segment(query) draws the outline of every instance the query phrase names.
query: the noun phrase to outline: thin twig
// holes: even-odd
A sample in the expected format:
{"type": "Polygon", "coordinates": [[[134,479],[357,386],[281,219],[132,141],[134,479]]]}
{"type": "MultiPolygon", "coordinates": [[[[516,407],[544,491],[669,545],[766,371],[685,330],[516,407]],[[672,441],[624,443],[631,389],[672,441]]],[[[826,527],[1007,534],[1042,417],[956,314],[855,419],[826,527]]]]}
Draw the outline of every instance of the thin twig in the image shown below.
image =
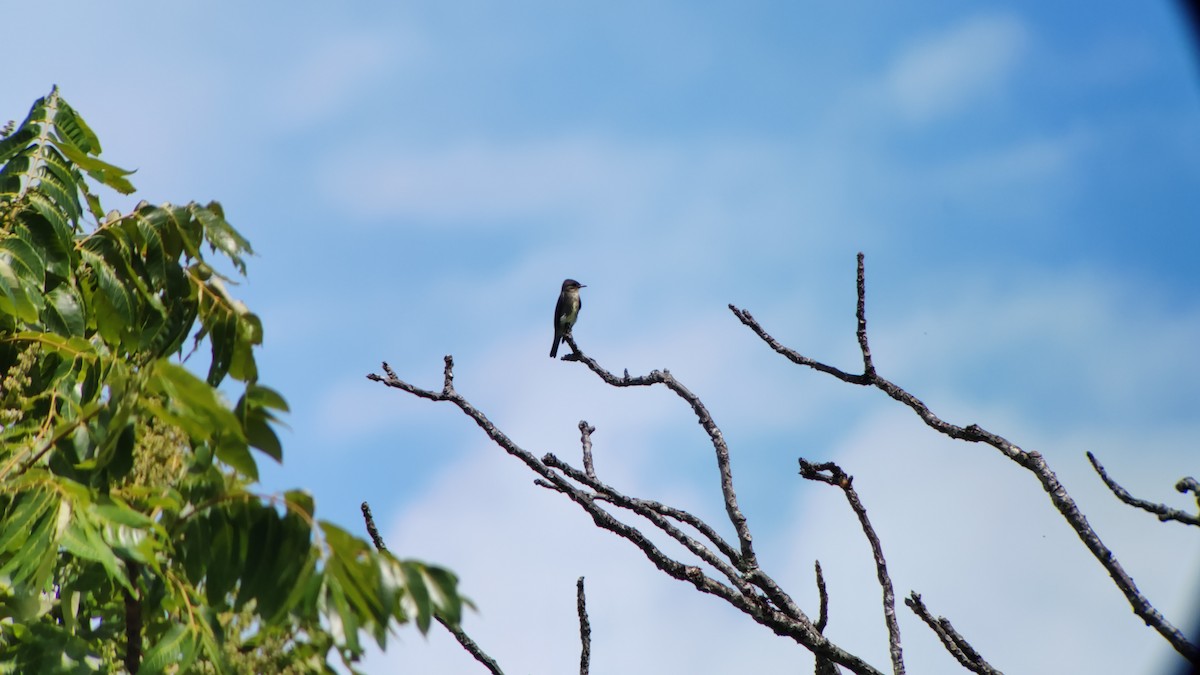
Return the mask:
{"type": "MultiPolygon", "coordinates": [[[[828,619],[828,596],[822,571],[819,561],[815,561],[815,568],[816,580],[819,596],[819,613],[816,628],[823,635],[828,619]]],[[[816,655],[814,666],[815,675],[840,675],[840,671],[835,663],[820,655],[816,655]]]]}
{"type": "Polygon", "coordinates": [[[503,672],[495,660],[485,653],[474,640],[467,635],[459,625],[450,623],[441,616],[435,614],[434,619],[452,634],[462,647],[474,658],[480,663],[485,666],[492,675],[503,675],[503,672]]]}
{"type": "Polygon", "coordinates": [[[828,596],[821,566],[819,561],[815,561],[815,568],[816,582],[819,595],[819,610],[818,619],[815,625],[818,632],[823,634],[828,622],[828,596]]]}
{"type": "Polygon", "coordinates": [[[586,608],[586,601],[584,587],[584,577],[580,576],[577,582],[577,609],[580,625],[581,648],[580,675],[588,675],[590,667],[591,630],[586,608]]]}
{"type": "Polygon", "coordinates": [[[1184,494],[1191,492],[1196,499],[1198,508],[1200,508],[1200,483],[1194,477],[1186,477],[1179,480],[1174,488],[1179,492],[1184,494]]]}
{"type": "Polygon", "coordinates": [[[867,515],[865,508],[853,487],[853,477],[845,473],[839,466],[832,462],[813,464],[800,457],[799,461],[800,473],[806,479],[825,483],[841,489],[859,520],[864,533],[868,540],[872,549],[879,583],[882,589],[884,614],[889,633],[889,649],[895,675],[902,675],[905,671],[899,627],[895,611],[893,586],[887,568],[880,541],[867,515]]]}
{"type": "Polygon", "coordinates": [[[594,479],[596,478],[593,461],[591,435],[596,431],[595,427],[591,426],[585,421],[581,420],[579,424],[579,428],[581,433],[582,459],[585,472],[588,477],[594,479]]]}
{"type": "Polygon", "coordinates": [[[644,376],[630,377],[627,370],[620,379],[598,364],[596,360],[586,355],[580,350],[571,336],[563,336],[574,351],[574,359],[584,364],[604,381],[614,387],[664,385],[683,399],[691,406],[701,425],[708,434],[715,451],[726,512],[737,535],[741,551],[741,560],[747,571],[757,567],[758,563],[752,544],[752,538],[746,519],[738,504],[733,484],[729,450],[721,431],[700,399],[677,380],[666,370],[655,370],[644,376]]]}
{"type": "Polygon", "coordinates": [[[382,552],[386,552],[387,548],[375,524],[368,502],[363,501],[361,505],[361,511],[362,511],[368,533],[377,549],[382,552]]]}
{"type": "MultiPolygon", "coordinates": [[[[459,625],[451,623],[435,612],[434,617],[438,623],[451,633],[463,648],[474,658],[488,669],[492,675],[504,675],[496,661],[483,651],[476,642],[467,635],[459,625]]],[[[361,509],[368,532],[377,550],[381,552],[386,552],[387,548],[375,524],[368,502],[364,501],[361,505],[361,509]]]]}
{"type": "Polygon", "coordinates": [[[1039,481],[1053,504],[1084,544],[1110,575],[1117,587],[1125,596],[1135,614],[1158,632],[1180,653],[1190,661],[1200,663],[1200,649],[1158,611],[1139,590],[1132,578],[1119,563],[1115,555],[1101,540],[1040,453],[1036,451],[1026,451],[1006,439],[975,424],[963,427],[948,423],[937,416],[920,400],[905,390],[877,374],[872,364],[865,337],[865,283],[863,279],[863,257],[859,253],[858,309],[859,321],[857,331],[865,365],[864,374],[852,374],[804,356],[780,343],[763,329],[748,311],[729,305],[735,316],[775,351],[795,363],[830,375],[844,382],[877,388],[914,411],[925,423],[936,431],[952,438],[989,445],[1032,473],[1039,481]]]}
{"type": "Polygon", "coordinates": [[[1103,481],[1119,500],[1131,506],[1145,510],[1158,516],[1160,521],[1174,520],[1189,525],[1200,526],[1200,517],[1160,504],[1134,497],[1126,490],[1112,479],[1090,450],[1086,454],[1092,465],[1103,481]]]}
{"type": "Polygon", "coordinates": [[[980,675],[1002,675],[1002,673],[986,662],[972,646],[954,629],[949,620],[944,617],[933,618],[923,603],[919,594],[913,592],[905,600],[905,604],[932,629],[942,642],[946,649],[966,668],[980,675]]]}
{"type": "Polygon", "coordinates": [[[868,343],[865,308],[865,275],[864,254],[860,251],[857,255],[857,273],[856,277],[857,299],[856,315],[857,321],[856,335],[859,343],[864,365],[864,377],[874,378],[876,373],[868,343]]]}

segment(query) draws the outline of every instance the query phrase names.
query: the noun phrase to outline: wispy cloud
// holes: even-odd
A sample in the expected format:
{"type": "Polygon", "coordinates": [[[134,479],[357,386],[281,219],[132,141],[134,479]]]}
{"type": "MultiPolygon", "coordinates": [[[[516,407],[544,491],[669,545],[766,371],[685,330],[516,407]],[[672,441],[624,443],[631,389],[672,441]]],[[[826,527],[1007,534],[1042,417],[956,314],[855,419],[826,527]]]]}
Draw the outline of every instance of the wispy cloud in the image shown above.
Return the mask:
{"type": "Polygon", "coordinates": [[[413,57],[423,48],[417,35],[393,35],[386,37],[368,32],[347,32],[324,36],[309,48],[298,51],[281,75],[266,86],[261,101],[274,112],[272,120],[276,127],[288,131],[300,129],[357,107],[368,109],[371,88],[388,80],[404,59],[413,57]]]}
{"type": "Polygon", "coordinates": [[[1013,17],[1004,15],[987,15],[975,17],[915,43],[898,56],[887,75],[887,85],[900,112],[911,121],[923,122],[952,114],[996,94],[1008,81],[1024,53],[1028,39],[1028,32],[1023,23],[1013,17]]]}
{"type": "Polygon", "coordinates": [[[365,217],[396,216],[440,221],[481,219],[493,223],[509,218],[583,212],[608,213],[650,199],[654,187],[660,185],[671,169],[669,160],[651,147],[631,147],[594,138],[562,137],[521,142],[487,140],[459,141],[431,149],[393,148],[386,154],[356,151],[323,163],[317,180],[334,188],[331,192],[358,196],[346,205],[365,217]]]}

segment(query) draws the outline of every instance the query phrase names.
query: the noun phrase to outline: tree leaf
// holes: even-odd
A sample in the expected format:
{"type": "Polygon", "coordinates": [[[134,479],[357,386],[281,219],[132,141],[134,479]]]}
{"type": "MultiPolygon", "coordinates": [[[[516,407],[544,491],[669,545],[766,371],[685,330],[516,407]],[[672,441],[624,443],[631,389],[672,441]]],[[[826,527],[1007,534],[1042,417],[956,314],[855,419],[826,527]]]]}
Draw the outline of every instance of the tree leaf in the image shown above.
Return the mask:
{"type": "Polygon", "coordinates": [[[14,317],[20,321],[31,324],[37,322],[40,311],[39,303],[40,297],[35,300],[36,295],[30,292],[14,270],[8,259],[0,256],[0,312],[14,317]]]}
{"type": "Polygon", "coordinates": [[[48,327],[63,335],[74,336],[84,336],[86,325],[82,300],[72,286],[62,285],[52,291],[46,295],[46,303],[43,308],[42,318],[48,327]]]}
{"type": "Polygon", "coordinates": [[[123,194],[130,194],[135,191],[134,187],[125,177],[131,174],[135,171],[125,170],[88,155],[78,147],[71,143],[60,140],[54,146],[75,164],[88,173],[89,176],[123,194]]]}
{"type": "Polygon", "coordinates": [[[178,666],[177,672],[185,672],[189,665],[194,661],[198,645],[194,633],[188,626],[180,624],[172,627],[163,635],[158,637],[154,642],[150,650],[145,653],[138,671],[138,675],[155,675],[165,672],[168,667],[174,665],[178,666]]]}
{"type": "Polygon", "coordinates": [[[45,284],[45,276],[46,262],[40,253],[23,240],[14,236],[0,238],[0,256],[6,256],[13,265],[19,275],[32,281],[35,287],[39,289],[45,284]]]}

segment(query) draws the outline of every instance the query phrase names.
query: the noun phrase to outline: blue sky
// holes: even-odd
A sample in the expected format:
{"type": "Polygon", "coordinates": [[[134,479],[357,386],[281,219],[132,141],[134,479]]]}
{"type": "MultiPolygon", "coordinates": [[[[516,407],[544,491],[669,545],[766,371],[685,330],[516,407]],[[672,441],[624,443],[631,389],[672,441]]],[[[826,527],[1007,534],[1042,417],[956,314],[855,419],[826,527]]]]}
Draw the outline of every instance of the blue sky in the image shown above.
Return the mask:
{"type": "MultiPolygon", "coordinates": [[[[975,422],[1045,456],[1144,591],[1177,624],[1195,617],[1200,550],[1193,533],[1114,504],[1082,456],[1091,449],[1134,493],[1188,507],[1170,486],[1197,469],[1200,312],[1200,64],[1173,3],[921,3],[864,9],[843,3],[750,2],[724,8],[664,3],[486,2],[247,5],[43,3],[59,20],[9,37],[0,116],[19,119],[54,83],[99,133],[109,162],[136,169],[137,198],[156,202],[218,199],[257,251],[241,296],[266,322],[260,374],[292,403],[284,466],[264,471],[267,490],[304,486],[317,496],[319,514],[361,532],[358,503],[369,500],[395,552],[452,566],[482,610],[466,626],[509,672],[561,673],[577,663],[573,579],[586,575],[594,630],[594,672],[792,672],[810,662],[804,652],[657,572],[563,501],[545,492],[451,407],[410,399],[364,380],[385,359],[409,382],[440,387],[442,355],[455,355],[457,388],[528,450],[576,459],[580,418],[594,423],[598,471],[617,487],[722,519],[712,455],[686,407],[663,390],[611,391],[578,366],[547,359],[553,299],[564,276],[587,283],[577,337],[585,349],[614,371],[668,368],[707,403],[731,444],[736,481],[767,567],[812,609],[811,561],[821,559],[831,587],[831,638],[882,668],[888,660],[867,547],[840,498],[795,476],[795,456],[837,460],[853,475],[884,543],[898,593],[917,590],[1006,672],[1167,672],[1173,662],[1054,513],[1033,479],[992,450],[941,440],[886,398],[786,364],[737,323],[725,304],[749,308],[777,338],[805,354],[851,369],[859,362],[853,335],[854,253],[866,252],[871,339],[878,369],[955,423],[975,422]]],[[[411,632],[367,666],[375,672],[481,672],[453,643],[411,632]]],[[[899,612],[911,672],[962,672],[904,607],[899,612]]]]}

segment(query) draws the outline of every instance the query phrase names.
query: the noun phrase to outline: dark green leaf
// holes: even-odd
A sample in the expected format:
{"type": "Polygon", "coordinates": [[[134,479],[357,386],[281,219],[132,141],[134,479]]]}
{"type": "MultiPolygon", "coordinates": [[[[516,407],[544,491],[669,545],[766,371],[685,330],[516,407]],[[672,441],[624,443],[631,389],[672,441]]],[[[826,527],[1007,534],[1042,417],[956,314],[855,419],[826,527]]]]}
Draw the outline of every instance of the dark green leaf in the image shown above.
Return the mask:
{"type": "Polygon", "coordinates": [[[99,155],[102,151],[98,138],[78,113],[61,98],[57,102],[54,123],[57,130],[68,138],[77,147],[84,152],[93,155],[99,155]]]}
{"type": "Polygon", "coordinates": [[[16,236],[0,239],[0,255],[5,255],[14,263],[14,267],[21,276],[31,280],[40,289],[45,283],[45,275],[46,263],[44,257],[27,243],[16,236]]]}
{"type": "Polygon", "coordinates": [[[42,318],[48,327],[63,335],[76,336],[83,336],[86,329],[82,300],[72,286],[62,285],[46,295],[47,302],[43,308],[42,318]]]}
{"type": "Polygon", "coordinates": [[[135,302],[134,295],[122,280],[117,272],[104,257],[86,248],[81,248],[80,253],[83,259],[93,271],[98,285],[105,298],[123,323],[127,325],[133,322],[135,302]]]}
{"type": "Polygon", "coordinates": [[[257,481],[259,477],[256,462],[250,452],[249,447],[245,439],[229,434],[224,434],[215,440],[214,452],[218,459],[248,478],[253,481],[257,481]]]}
{"type": "Polygon", "coordinates": [[[235,348],[237,337],[237,331],[236,318],[228,314],[218,314],[209,319],[208,325],[212,354],[207,380],[210,386],[218,386],[228,372],[235,348]]]}
{"type": "Polygon", "coordinates": [[[20,126],[10,135],[0,140],[0,162],[7,161],[12,157],[25,150],[36,137],[39,132],[37,125],[29,125],[28,121],[20,126]]]}

